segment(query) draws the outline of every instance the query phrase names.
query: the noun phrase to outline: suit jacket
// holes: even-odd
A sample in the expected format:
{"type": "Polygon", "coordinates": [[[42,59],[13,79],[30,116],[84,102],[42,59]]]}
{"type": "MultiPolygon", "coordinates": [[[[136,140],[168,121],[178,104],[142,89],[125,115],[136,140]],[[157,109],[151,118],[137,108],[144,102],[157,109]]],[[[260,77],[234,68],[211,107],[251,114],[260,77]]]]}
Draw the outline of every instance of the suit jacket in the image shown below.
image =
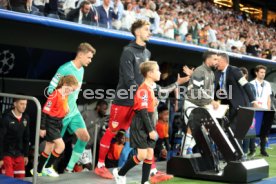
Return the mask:
{"type": "MultiPolygon", "coordinates": [[[[237,113],[239,106],[248,107],[250,107],[251,102],[255,101],[255,96],[251,86],[250,85],[248,81],[244,78],[240,69],[234,66],[229,65],[226,71],[224,85],[225,86],[227,95],[226,94],[225,99],[222,99],[221,102],[223,104],[229,104],[229,117],[230,121],[233,121],[237,113]]],[[[215,79],[216,91],[219,90],[219,82],[221,74],[221,71],[216,71],[215,74],[215,79]]],[[[215,98],[218,99],[218,95],[215,95],[215,98]]]]}
{"type": "Polygon", "coordinates": [[[194,28],[191,26],[188,28],[188,33],[192,34],[192,38],[194,39],[198,39],[199,38],[198,31],[199,31],[198,24],[196,24],[194,28]]]}
{"type": "MultiPolygon", "coordinates": [[[[96,13],[95,11],[90,10],[90,12],[86,15],[88,16],[82,15],[84,16],[82,20],[82,24],[92,25],[96,23],[97,22],[95,18],[97,14],[96,13]]],[[[80,13],[80,8],[77,8],[72,10],[67,14],[66,19],[66,20],[74,22],[77,22],[78,24],[80,13]]]]}
{"type": "Polygon", "coordinates": [[[114,19],[118,19],[118,13],[119,12],[115,13],[113,8],[110,7],[109,10],[108,17],[107,14],[103,6],[103,5],[99,6],[98,5],[97,9],[99,16],[99,25],[102,27],[111,28],[112,26],[112,20],[114,19]]]}

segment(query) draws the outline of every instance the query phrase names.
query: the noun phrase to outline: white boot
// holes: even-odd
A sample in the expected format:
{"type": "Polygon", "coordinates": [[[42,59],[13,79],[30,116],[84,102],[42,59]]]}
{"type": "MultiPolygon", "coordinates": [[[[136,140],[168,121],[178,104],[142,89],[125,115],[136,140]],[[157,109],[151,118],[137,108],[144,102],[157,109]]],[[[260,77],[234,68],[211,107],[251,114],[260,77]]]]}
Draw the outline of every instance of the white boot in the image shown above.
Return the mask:
{"type": "Polygon", "coordinates": [[[116,169],[113,169],[113,175],[115,179],[116,183],[117,184],[126,184],[126,176],[120,176],[118,173],[118,168],[114,168],[116,169]]]}

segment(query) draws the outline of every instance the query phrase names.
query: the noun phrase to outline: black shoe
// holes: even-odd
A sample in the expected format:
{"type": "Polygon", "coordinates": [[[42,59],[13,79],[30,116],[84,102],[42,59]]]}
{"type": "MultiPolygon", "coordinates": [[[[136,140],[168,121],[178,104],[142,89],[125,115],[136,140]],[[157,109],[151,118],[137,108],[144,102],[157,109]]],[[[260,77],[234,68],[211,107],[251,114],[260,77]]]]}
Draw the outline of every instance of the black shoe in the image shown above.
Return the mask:
{"type": "Polygon", "coordinates": [[[261,155],[267,157],[269,157],[268,153],[265,151],[261,151],[261,155]]]}

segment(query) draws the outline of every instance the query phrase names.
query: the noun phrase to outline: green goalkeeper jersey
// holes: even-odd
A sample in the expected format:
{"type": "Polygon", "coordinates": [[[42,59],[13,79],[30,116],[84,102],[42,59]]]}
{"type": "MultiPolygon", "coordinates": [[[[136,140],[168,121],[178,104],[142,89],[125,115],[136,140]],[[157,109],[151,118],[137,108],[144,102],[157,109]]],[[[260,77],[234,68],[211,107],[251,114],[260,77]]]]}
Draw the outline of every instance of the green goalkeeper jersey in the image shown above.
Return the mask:
{"type": "Polygon", "coordinates": [[[68,98],[69,112],[66,116],[67,117],[71,117],[75,115],[79,112],[76,101],[77,101],[78,97],[81,87],[83,79],[84,72],[84,68],[82,67],[78,69],[72,61],[71,61],[61,65],[52,79],[48,88],[48,94],[51,94],[57,86],[59,81],[62,76],[71,75],[75,76],[79,84],[79,86],[77,90],[76,90],[71,94],[70,94],[68,98]]]}

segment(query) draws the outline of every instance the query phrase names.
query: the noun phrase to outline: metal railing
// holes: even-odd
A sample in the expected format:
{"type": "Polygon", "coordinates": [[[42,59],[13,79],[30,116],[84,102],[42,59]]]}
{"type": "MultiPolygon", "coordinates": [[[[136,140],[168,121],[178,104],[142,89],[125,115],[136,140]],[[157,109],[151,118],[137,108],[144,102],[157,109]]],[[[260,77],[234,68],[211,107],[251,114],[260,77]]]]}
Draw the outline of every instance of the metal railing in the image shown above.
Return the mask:
{"type": "Polygon", "coordinates": [[[36,105],[37,109],[36,126],[35,141],[35,146],[34,159],[33,178],[32,183],[35,184],[37,183],[37,169],[38,157],[39,139],[39,133],[41,121],[41,105],[37,98],[31,96],[19,95],[7,93],[0,93],[0,97],[4,97],[19,98],[25,99],[33,101],[36,105]]]}
{"type": "Polygon", "coordinates": [[[95,168],[96,158],[97,145],[98,131],[98,129],[101,127],[97,124],[96,123],[94,135],[96,136],[94,136],[93,149],[92,164],[92,170],[96,169],[95,168]]]}

